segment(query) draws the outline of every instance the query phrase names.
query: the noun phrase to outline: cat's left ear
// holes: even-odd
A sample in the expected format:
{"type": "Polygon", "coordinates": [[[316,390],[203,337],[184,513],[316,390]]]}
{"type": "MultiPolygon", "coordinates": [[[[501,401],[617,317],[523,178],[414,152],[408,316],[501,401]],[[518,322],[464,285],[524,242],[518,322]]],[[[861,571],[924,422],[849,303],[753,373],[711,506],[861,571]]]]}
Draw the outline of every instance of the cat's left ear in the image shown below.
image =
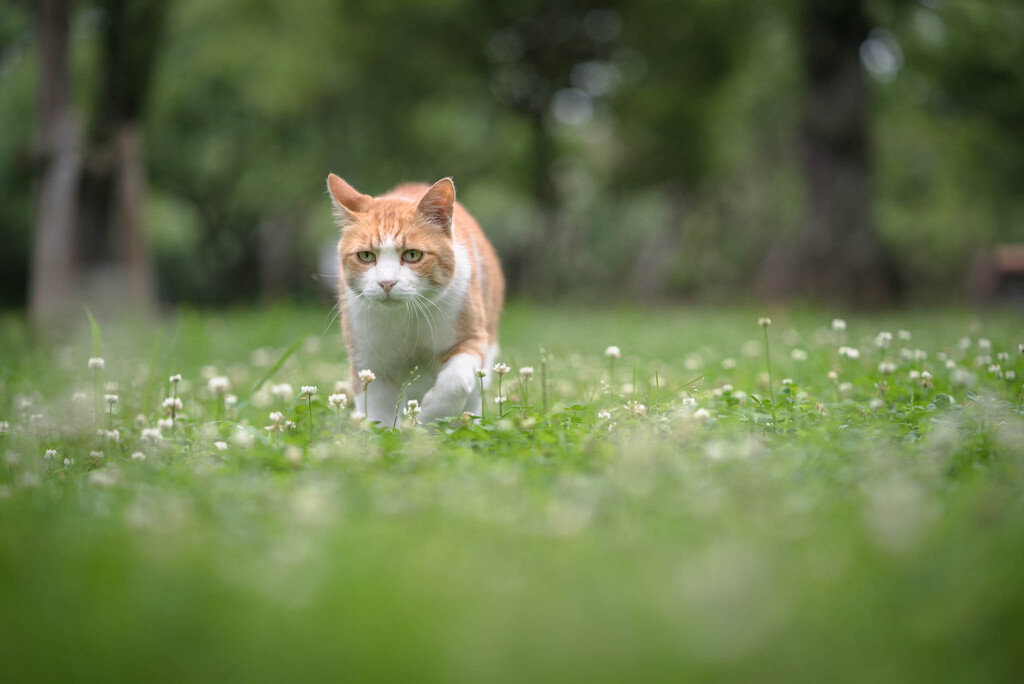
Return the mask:
{"type": "Polygon", "coordinates": [[[436,226],[445,233],[450,236],[452,232],[452,219],[455,200],[455,187],[451,178],[443,178],[435,183],[427,192],[421,200],[417,208],[417,212],[422,220],[436,226]]]}
{"type": "Polygon", "coordinates": [[[356,222],[355,213],[366,211],[373,202],[373,198],[360,193],[345,181],[331,172],[327,179],[328,191],[331,197],[335,218],[338,225],[343,228],[356,222]]]}

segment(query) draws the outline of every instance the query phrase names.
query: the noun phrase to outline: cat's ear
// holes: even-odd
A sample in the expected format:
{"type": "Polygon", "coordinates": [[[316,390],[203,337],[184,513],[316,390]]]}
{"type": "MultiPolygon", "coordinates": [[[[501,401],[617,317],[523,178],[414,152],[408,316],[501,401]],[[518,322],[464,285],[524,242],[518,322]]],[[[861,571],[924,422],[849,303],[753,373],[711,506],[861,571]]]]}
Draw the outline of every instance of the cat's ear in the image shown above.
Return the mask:
{"type": "Polygon", "coordinates": [[[332,173],[327,177],[327,185],[333,206],[335,219],[340,227],[344,227],[355,222],[354,213],[366,211],[369,207],[373,200],[370,196],[360,193],[339,176],[332,173]]]}
{"type": "Polygon", "coordinates": [[[451,236],[452,224],[452,218],[455,200],[455,187],[451,178],[445,178],[438,181],[431,187],[420,201],[417,210],[419,217],[423,220],[437,227],[447,234],[451,236]]]}

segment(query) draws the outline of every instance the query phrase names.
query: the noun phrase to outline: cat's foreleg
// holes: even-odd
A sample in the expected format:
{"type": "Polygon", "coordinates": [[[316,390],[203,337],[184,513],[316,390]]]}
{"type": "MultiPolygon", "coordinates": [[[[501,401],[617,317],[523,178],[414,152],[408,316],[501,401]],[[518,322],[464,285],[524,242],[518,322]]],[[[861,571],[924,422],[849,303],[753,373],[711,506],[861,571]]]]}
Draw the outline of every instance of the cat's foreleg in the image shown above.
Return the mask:
{"type": "Polygon", "coordinates": [[[451,356],[443,365],[432,389],[427,392],[423,400],[420,421],[427,424],[446,418],[458,416],[467,409],[467,402],[475,390],[477,379],[476,372],[482,365],[482,355],[473,351],[460,351],[451,356]]]}
{"type": "Polygon", "coordinates": [[[383,378],[377,378],[364,389],[361,384],[355,391],[355,410],[365,416],[371,423],[377,422],[390,427],[394,421],[395,409],[399,396],[401,387],[383,378]]]}

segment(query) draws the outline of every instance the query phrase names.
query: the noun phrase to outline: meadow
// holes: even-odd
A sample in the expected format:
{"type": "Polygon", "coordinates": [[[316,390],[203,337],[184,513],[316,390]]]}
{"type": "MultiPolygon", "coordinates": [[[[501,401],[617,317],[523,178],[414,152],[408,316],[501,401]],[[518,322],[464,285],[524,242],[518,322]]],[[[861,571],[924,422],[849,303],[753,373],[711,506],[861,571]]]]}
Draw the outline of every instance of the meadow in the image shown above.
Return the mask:
{"type": "Polygon", "coordinates": [[[1021,409],[1024,333],[1017,313],[910,310],[859,316],[809,309],[599,308],[513,304],[502,322],[502,404],[492,384],[482,421],[464,418],[434,432],[412,424],[415,407],[397,406],[394,425],[370,426],[353,414],[347,365],[337,326],[318,308],[178,313],[158,323],[104,321],[53,341],[38,341],[18,314],[0,318],[0,668],[6,681],[223,681],[340,680],[492,682],[597,681],[1019,681],[1024,674],[1024,422],[1021,409]]]}

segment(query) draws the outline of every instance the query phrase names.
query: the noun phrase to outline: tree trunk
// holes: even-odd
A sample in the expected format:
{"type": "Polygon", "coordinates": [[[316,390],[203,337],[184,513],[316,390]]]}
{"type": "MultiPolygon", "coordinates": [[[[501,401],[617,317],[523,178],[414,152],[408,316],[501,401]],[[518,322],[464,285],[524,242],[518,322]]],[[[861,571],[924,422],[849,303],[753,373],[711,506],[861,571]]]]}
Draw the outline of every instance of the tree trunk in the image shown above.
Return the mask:
{"type": "Polygon", "coordinates": [[[90,137],[90,153],[82,189],[82,210],[79,231],[84,238],[79,254],[83,276],[83,295],[101,309],[128,309],[141,314],[151,313],[156,307],[152,267],[143,229],[143,213],[146,179],[142,120],[167,4],[164,0],[106,0],[100,3],[104,16],[101,70],[102,78],[97,95],[96,115],[90,137]]]}
{"type": "Polygon", "coordinates": [[[873,223],[872,163],[868,129],[868,92],[859,57],[860,46],[868,36],[870,26],[861,0],[804,0],[802,46],[806,85],[801,129],[803,165],[808,191],[807,224],[798,252],[796,280],[802,295],[856,305],[876,305],[886,302],[896,293],[896,277],[884,254],[873,223]]]}
{"type": "Polygon", "coordinates": [[[40,154],[37,207],[29,291],[29,317],[35,323],[44,327],[58,322],[67,311],[77,284],[74,255],[77,195],[82,163],[82,138],[80,126],[70,106],[68,67],[68,29],[71,0],[40,0],[37,6],[37,27],[41,56],[40,83],[38,101],[39,138],[37,146],[40,154]]]}

